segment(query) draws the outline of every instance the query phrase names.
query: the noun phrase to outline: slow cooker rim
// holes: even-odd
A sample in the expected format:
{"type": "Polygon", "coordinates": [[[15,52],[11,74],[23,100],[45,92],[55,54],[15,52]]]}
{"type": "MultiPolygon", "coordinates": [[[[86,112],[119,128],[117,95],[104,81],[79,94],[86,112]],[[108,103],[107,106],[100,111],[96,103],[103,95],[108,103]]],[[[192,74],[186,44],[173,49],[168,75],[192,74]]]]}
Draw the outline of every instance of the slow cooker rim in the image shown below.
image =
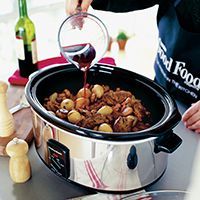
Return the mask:
{"type": "MultiPolygon", "coordinates": [[[[151,137],[155,136],[155,133],[152,133],[157,131],[157,130],[159,126],[159,129],[164,126],[163,124],[167,123],[170,118],[176,110],[175,102],[174,101],[170,96],[164,89],[154,82],[146,77],[143,76],[135,73],[134,72],[117,67],[117,68],[110,65],[100,64],[95,65],[99,67],[103,65],[103,67],[108,67],[115,70],[121,70],[136,74],[139,77],[150,83],[151,81],[151,88],[152,90],[152,86],[156,87],[164,94],[162,95],[160,93],[160,98],[163,102],[163,104],[165,107],[165,112],[162,118],[155,124],[149,128],[141,131],[124,133],[126,132],[108,133],[96,131],[89,129],[83,128],[65,121],[57,117],[53,117],[53,121],[52,119],[52,115],[42,106],[38,100],[34,95],[38,84],[44,79],[45,79],[45,76],[42,76],[32,87],[31,84],[35,78],[49,70],[54,69],[54,67],[48,67],[47,69],[43,69],[32,75],[27,84],[25,88],[25,93],[28,101],[35,111],[37,113],[39,113],[39,115],[43,116],[44,119],[52,121],[54,125],[55,124],[64,130],[69,131],[69,129],[74,131],[74,134],[80,134],[81,130],[84,134],[81,135],[84,136],[88,135],[89,137],[93,137],[97,139],[101,139],[124,140],[133,140],[143,139],[147,137],[151,137]],[[148,131],[148,136],[146,134],[144,137],[144,133],[147,133],[148,131]],[[28,90],[29,91],[31,95],[28,94],[28,90]],[[87,134],[85,134],[86,131],[87,134]]],[[[178,122],[178,120],[174,124],[167,128],[171,130],[174,126],[175,127],[178,122]]],[[[167,131],[166,129],[163,134],[159,134],[156,136],[164,135],[167,131]]],[[[70,65],[73,66],[72,64],[66,64],[69,65],[67,68],[70,70],[69,67],[70,65]]],[[[77,68],[73,67],[70,69],[75,68],[77,71],[77,68]]],[[[55,67],[58,68],[57,64],[55,67]]],[[[64,65],[59,65],[62,66],[64,65]]]]}

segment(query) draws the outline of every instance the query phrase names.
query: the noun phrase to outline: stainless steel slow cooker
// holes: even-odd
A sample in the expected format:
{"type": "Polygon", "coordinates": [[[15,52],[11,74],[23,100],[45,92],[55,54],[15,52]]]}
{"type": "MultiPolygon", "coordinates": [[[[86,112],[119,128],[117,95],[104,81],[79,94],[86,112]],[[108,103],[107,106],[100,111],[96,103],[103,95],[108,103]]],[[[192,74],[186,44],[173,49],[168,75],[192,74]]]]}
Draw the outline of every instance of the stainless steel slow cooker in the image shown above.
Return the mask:
{"type": "Polygon", "coordinates": [[[99,132],[76,126],[57,117],[43,107],[43,102],[45,97],[49,96],[54,92],[58,92],[67,88],[75,93],[83,86],[83,73],[71,64],[65,64],[47,67],[33,74],[26,86],[25,91],[27,99],[33,111],[33,122],[35,142],[36,149],[43,162],[57,175],[65,179],[99,191],[112,192],[125,192],[138,190],[145,187],[159,179],[165,171],[167,166],[168,154],[173,152],[178,148],[182,141],[180,137],[173,132],[173,128],[179,123],[181,117],[174,101],[164,89],[151,80],[143,76],[121,68],[103,64],[98,64],[91,68],[88,74],[87,82],[91,84],[107,84],[113,89],[117,87],[133,92],[135,96],[143,102],[145,106],[152,114],[153,125],[149,128],[142,131],[134,132],[111,133],[99,132]]]}

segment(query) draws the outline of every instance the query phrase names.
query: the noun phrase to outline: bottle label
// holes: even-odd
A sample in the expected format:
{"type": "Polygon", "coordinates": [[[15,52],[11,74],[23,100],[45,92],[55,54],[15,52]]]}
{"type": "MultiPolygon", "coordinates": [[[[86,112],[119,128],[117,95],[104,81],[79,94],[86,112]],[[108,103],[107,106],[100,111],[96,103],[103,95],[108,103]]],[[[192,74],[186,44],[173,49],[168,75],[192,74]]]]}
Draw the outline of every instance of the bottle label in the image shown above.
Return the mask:
{"type": "Polygon", "coordinates": [[[37,55],[37,46],[35,38],[31,43],[32,55],[32,60],[33,64],[37,63],[38,60],[37,55]]]}
{"type": "Polygon", "coordinates": [[[24,46],[23,39],[18,37],[16,37],[16,52],[18,59],[23,60],[25,60],[25,55],[24,46]]]}

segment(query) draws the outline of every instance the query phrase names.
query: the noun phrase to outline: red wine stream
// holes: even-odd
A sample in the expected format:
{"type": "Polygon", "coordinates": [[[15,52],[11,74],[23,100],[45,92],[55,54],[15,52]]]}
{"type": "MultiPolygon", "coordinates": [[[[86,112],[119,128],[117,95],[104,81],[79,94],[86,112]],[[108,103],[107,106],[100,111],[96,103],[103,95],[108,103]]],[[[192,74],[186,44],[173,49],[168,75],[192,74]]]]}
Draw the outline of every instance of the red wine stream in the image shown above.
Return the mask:
{"type": "Polygon", "coordinates": [[[84,72],[84,78],[83,76],[84,81],[83,83],[84,93],[84,97],[86,98],[87,77],[87,71],[89,70],[90,66],[96,55],[96,52],[93,46],[89,43],[83,43],[85,44],[80,44],[68,46],[63,47],[64,51],[66,54],[70,62],[74,63],[80,70],[84,72]]]}

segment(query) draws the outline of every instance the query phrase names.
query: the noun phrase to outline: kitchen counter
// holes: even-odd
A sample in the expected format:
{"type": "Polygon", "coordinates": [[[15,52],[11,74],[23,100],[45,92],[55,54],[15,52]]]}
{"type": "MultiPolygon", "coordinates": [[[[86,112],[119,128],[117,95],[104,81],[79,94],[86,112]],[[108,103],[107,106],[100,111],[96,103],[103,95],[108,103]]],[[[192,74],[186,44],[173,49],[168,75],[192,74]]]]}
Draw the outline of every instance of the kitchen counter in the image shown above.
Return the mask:
{"type": "MultiPolygon", "coordinates": [[[[92,194],[93,192],[72,183],[67,182],[53,174],[42,162],[37,154],[35,148],[33,143],[30,148],[28,156],[30,160],[32,171],[32,176],[30,180],[25,183],[21,184],[14,184],[11,179],[8,171],[9,165],[9,157],[0,157],[0,199],[5,200],[33,200],[31,199],[38,200],[60,200],[72,198],[89,194],[92,194]]],[[[149,191],[154,190],[166,189],[181,190],[187,190],[188,185],[191,177],[192,167],[194,160],[197,147],[200,140],[200,135],[194,133],[185,128],[181,121],[173,131],[183,139],[183,143],[181,145],[176,151],[169,155],[168,162],[168,166],[164,174],[157,182],[150,186],[145,189],[149,191]]],[[[11,86],[12,93],[16,90],[17,97],[23,91],[23,87],[11,86]]],[[[177,102],[180,112],[183,113],[186,108],[182,104],[177,102]]],[[[11,102],[8,103],[11,105],[11,102]]],[[[12,100],[12,104],[14,103],[12,100]]],[[[93,199],[97,199],[96,197],[93,199]]]]}

